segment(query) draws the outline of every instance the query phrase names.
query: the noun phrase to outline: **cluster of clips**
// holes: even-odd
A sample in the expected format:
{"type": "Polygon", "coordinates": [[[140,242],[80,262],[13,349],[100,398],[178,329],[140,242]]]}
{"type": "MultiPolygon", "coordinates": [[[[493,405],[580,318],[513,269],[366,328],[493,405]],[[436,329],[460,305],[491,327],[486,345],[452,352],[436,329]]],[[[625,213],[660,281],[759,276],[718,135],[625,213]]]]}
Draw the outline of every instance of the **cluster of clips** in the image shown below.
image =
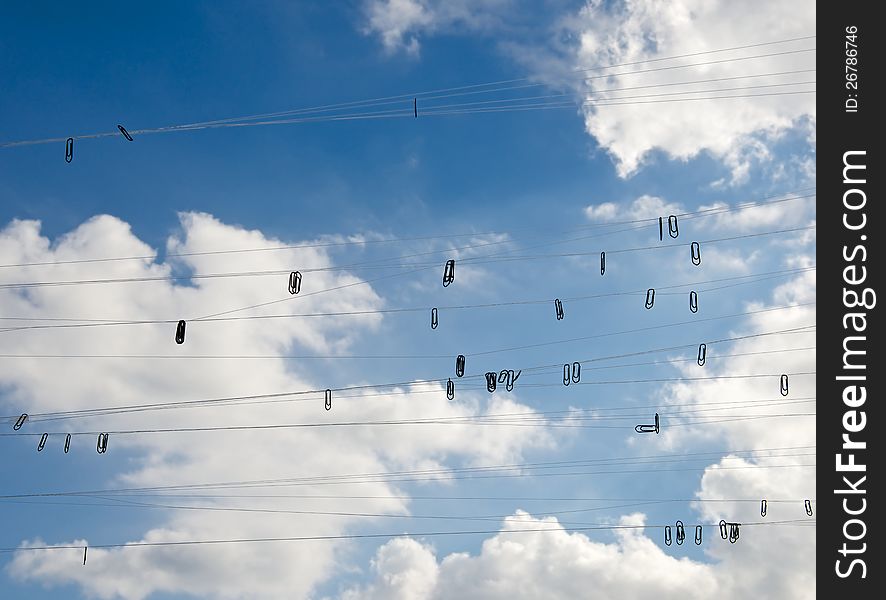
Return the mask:
{"type": "MultiPolygon", "coordinates": [[[[97,441],[96,449],[99,454],[103,454],[107,452],[109,433],[99,433],[97,441]]],[[[13,430],[17,431],[21,429],[30,416],[26,413],[22,413],[13,425],[13,430]]],[[[49,432],[44,432],[40,437],[37,446],[37,452],[41,452],[44,450],[49,437],[49,432]]],[[[71,443],[72,435],[67,433],[64,440],[63,450],[65,454],[69,453],[71,443]]]]}
{"type": "Polygon", "coordinates": [[[485,377],[487,386],[487,390],[491,393],[495,392],[498,383],[504,383],[505,387],[508,392],[513,391],[514,384],[520,375],[522,371],[515,371],[511,369],[507,370],[502,370],[498,373],[494,372],[489,372],[485,373],[485,377]]]}
{"type": "Polygon", "coordinates": [[[555,299],[554,303],[555,307],[555,314],[557,320],[561,320],[565,317],[562,302],[560,299],[555,299]]]}
{"type": "MultiPolygon", "coordinates": [[[[65,160],[67,163],[71,163],[73,159],[74,140],[73,136],[66,139],[65,148],[65,160]]],[[[129,133],[123,125],[118,124],[117,127],[126,140],[131,142],[135,140],[130,133],[129,133]]]]}
{"type": "Polygon", "coordinates": [[[734,543],[740,538],[740,523],[732,522],[728,522],[724,520],[720,520],[719,525],[719,530],[722,539],[728,539],[730,543],[734,543]]]}
{"type": "Polygon", "coordinates": [[[654,418],[654,424],[650,425],[646,424],[639,424],[635,426],[635,431],[638,433],[654,433],[659,434],[660,430],[660,418],[658,413],[655,413],[654,418]]]}
{"type": "MultiPolygon", "coordinates": [[[[686,539],[684,523],[680,520],[677,520],[675,524],[676,532],[676,541],[677,545],[682,545],[686,539]]],[[[671,526],[667,525],[664,530],[664,542],[668,547],[672,544],[673,539],[671,526]]],[[[701,545],[702,541],[702,526],[697,524],[695,531],[695,541],[696,545],[701,545]]]]}
{"type": "Polygon", "coordinates": [[[302,278],[302,274],[298,271],[294,271],[290,273],[288,285],[288,289],[289,293],[294,295],[299,293],[301,288],[302,278]]]}
{"type": "MultiPolygon", "coordinates": [[[[42,452],[48,439],[49,434],[44,432],[41,436],[37,448],[37,452],[42,452]]],[[[71,437],[72,437],[70,433],[65,435],[65,440],[63,448],[64,453],[66,454],[70,451],[71,437]]],[[[106,450],[107,445],[107,441],[105,439],[104,445],[106,450]]],[[[99,453],[104,453],[104,450],[100,450],[99,453]]]]}
{"type": "MultiPolygon", "coordinates": [[[[806,499],[804,501],[804,508],[807,516],[813,516],[813,511],[811,501],[812,500],[806,499]]],[[[761,517],[766,517],[768,508],[768,503],[766,499],[762,499],[761,502],[761,507],[760,511],[761,517]]]]}
{"type": "Polygon", "coordinates": [[[563,383],[566,387],[572,383],[579,383],[581,378],[581,366],[580,362],[573,362],[571,366],[568,363],[563,365],[563,383]]]}
{"type": "MultiPolygon", "coordinates": [[[[673,238],[677,238],[679,234],[678,223],[678,219],[676,215],[669,215],[667,222],[668,234],[673,238]]],[[[659,226],[660,240],[663,240],[664,228],[664,224],[663,217],[659,217],[659,226]]]]}

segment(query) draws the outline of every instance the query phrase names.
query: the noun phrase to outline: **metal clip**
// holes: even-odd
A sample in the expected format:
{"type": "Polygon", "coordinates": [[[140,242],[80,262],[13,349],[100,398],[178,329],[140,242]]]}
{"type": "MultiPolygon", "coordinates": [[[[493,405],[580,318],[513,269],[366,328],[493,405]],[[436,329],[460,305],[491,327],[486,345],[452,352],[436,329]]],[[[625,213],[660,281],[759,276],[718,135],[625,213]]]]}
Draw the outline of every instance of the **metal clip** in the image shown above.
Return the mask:
{"type": "Polygon", "coordinates": [[[84,549],[83,560],[83,564],[85,567],[87,560],[87,552],[88,546],[85,546],[84,549]]]}
{"type": "Polygon", "coordinates": [[[457,377],[463,377],[464,375],[465,365],[466,359],[464,355],[458,354],[456,361],[456,370],[455,370],[457,377]]]}
{"type": "Polygon", "coordinates": [[[506,383],[506,389],[508,392],[513,391],[514,383],[519,376],[521,371],[516,372],[516,374],[514,370],[501,370],[498,376],[498,383],[506,383]]]}
{"type": "Polygon", "coordinates": [[[606,263],[605,251],[602,251],[600,257],[600,269],[601,275],[602,277],[605,273],[606,263]]]}
{"type": "Polygon", "coordinates": [[[573,362],[572,365],[571,373],[572,383],[579,383],[581,376],[581,364],[578,362],[573,362]]]}
{"type": "Polygon", "coordinates": [[[635,431],[638,433],[653,433],[659,434],[660,430],[660,418],[658,413],[655,413],[653,425],[645,425],[641,424],[635,426],[635,431]]]}
{"type": "Polygon", "coordinates": [[[699,266],[701,263],[700,246],[698,241],[692,241],[690,247],[692,265],[699,266]]]}
{"type": "Polygon", "coordinates": [[[438,309],[435,307],[431,309],[431,329],[436,329],[438,325],[438,309]]]}
{"type": "Polygon", "coordinates": [[[288,287],[289,293],[294,295],[299,293],[300,291],[302,280],[302,274],[298,271],[294,271],[290,273],[288,287]]]}
{"type": "Polygon", "coordinates": [[[813,511],[812,507],[811,502],[808,498],[804,502],[804,507],[807,515],[809,516],[813,516],[813,511]]]}
{"type": "Polygon", "coordinates": [[[65,159],[67,163],[71,163],[73,159],[74,139],[70,136],[66,141],[65,159]]]}
{"type": "Polygon", "coordinates": [[[326,389],[325,392],[325,400],[324,404],[325,406],[325,410],[329,411],[332,407],[332,390],[330,389],[326,389]]]}
{"type": "Polygon", "coordinates": [[[447,399],[451,401],[454,399],[454,384],[450,377],[447,382],[446,391],[447,399]]]}
{"type": "Polygon", "coordinates": [[[740,523],[729,523],[729,542],[734,544],[738,540],[740,536],[740,523]]]}
{"type": "Polygon", "coordinates": [[[678,520],[676,523],[676,543],[681,546],[685,540],[685,530],[684,525],[682,521],[678,520]]]}
{"type": "Polygon", "coordinates": [[[654,288],[649,288],[646,293],[645,308],[650,310],[654,304],[655,292],[654,288]]]}
{"type": "Polygon", "coordinates": [[[554,302],[556,315],[557,320],[562,320],[564,317],[564,312],[561,300],[556,298],[554,302]]]}
{"type": "Polygon", "coordinates": [[[38,443],[37,450],[39,452],[40,452],[44,449],[46,442],[48,438],[48,433],[44,432],[41,437],[38,443]]]}
{"type": "Polygon", "coordinates": [[[664,535],[664,541],[667,546],[670,546],[672,543],[672,535],[671,526],[667,525],[669,526],[665,526],[664,535]]]}
{"type": "Polygon", "coordinates": [[[69,432],[66,436],[64,446],[64,453],[66,454],[69,452],[71,440],[71,435],[69,432]]]}
{"type": "Polygon", "coordinates": [[[98,453],[102,454],[106,452],[107,450],[109,434],[107,433],[99,433],[98,435],[97,444],[96,448],[98,453]]]}
{"type": "Polygon", "coordinates": [[[789,392],[789,388],[788,375],[783,373],[780,378],[780,392],[782,396],[787,396],[789,392]]]}
{"type": "Polygon", "coordinates": [[[129,141],[132,142],[133,138],[129,132],[122,125],[118,124],[117,126],[122,135],[129,141]]]}
{"type": "Polygon", "coordinates": [[[414,98],[414,118],[417,118],[417,98],[414,98]]]}
{"type": "Polygon", "coordinates": [[[668,218],[668,228],[670,237],[677,238],[679,234],[677,216],[675,215],[670,215],[668,218]]]}
{"type": "Polygon", "coordinates": [[[698,313],[698,296],[696,291],[690,291],[689,296],[689,308],[692,313],[698,313]]]}
{"type": "Polygon", "coordinates": [[[660,216],[658,219],[659,229],[660,241],[663,240],[663,218],[660,216]]]}
{"type": "Polygon", "coordinates": [[[497,374],[494,372],[487,372],[485,374],[487,389],[490,393],[494,392],[496,388],[497,374]]]}
{"type": "Polygon", "coordinates": [[[563,385],[568,386],[571,382],[570,369],[570,365],[567,363],[563,365],[563,385]]]}
{"type": "Polygon", "coordinates": [[[695,544],[697,545],[701,545],[702,543],[703,532],[703,528],[701,525],[697,525],[695,531],[695,544]]]}
{"type": "Polygon", "coordinates": [[[725,520],[721,519],[719,523],[719,528],[720,534],[722,539],[727,539],[728,537],[727,527],[727,523],[725,520]]]}
{"type": "Polygon", "coordinates": [[[183,344],[185,340],[185,336],[186,324],[185,320],[180,320],[177,325],[175,336],[175,342],[178,344],[183,344]]]}
{"type": "Polygon", "coordinates": [[[28,418],[28,414],[26,413],[22,413],[18,418],[13,427],[14,430],[20,430],[21,428],[28,418]]]}
{"type": "Polygon", "coordinates": [[[455,259],[449,259],[445,264],[443,278],[443,287],[447,287],[454,281],[455,263],[455,259]]]}
{"type": "Polygon", "coordinates": [[[761,507],[760,511],[761,517],[765,517],[767,513],[768,503],[766,499],[761,500],[761,507]]]}
{"type": "Polygon", "coordinates": [[[704,366],[706,359],[706,344],[702,342],[699,346],[698,351],[697,364],[700,366],[704,366]]]}

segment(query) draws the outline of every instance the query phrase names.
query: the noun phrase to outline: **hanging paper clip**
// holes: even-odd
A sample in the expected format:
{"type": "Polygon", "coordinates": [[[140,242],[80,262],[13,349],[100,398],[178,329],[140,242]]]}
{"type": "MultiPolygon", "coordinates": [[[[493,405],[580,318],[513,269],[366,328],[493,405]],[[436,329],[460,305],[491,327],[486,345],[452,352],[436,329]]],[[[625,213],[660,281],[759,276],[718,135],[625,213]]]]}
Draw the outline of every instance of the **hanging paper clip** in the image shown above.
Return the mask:
{"type": "Polygon", "coordinates": [[[703,528],[701,525],[697,525],[695,531],[695,544],[697,545],[702,545],[703,528]]]}
{"type": "Polygon", "coordinates": [[[48,433],[44,432],[41,437],[38,443],[37,450],[39,452],[40,452],[44,449],[46,442],[48,438],[48,433]]]}
{"type": "Polygon", "coordinates": [[[325,410],[329,411],[332,407],[332,390],[330,389],[326,389],[325,392],[325,400],[324,404],[325,406],[325,410]]]}
{"type": "Polygon", "coordinates": [[[679,234],[677,216],[675,215],[670,215],[668,218],[668,228],[670,237],[677,238],[679,234]]]}
{"type": "Polygon", "coordinates": [[[464,375],[465,365],[466,359],[464,355],[458,354],[456,361],[456,373],[457,377],[463,377],[464,375]]]}
{"type": "Polygon", "coordinates": [[[122,125],[118,124],[117,126],[121,133],[127,140],[131,142],[133,141],[133,137],[131,135],[122,125]]]}
{"type": "Polygon", "coordinates": [[[85,567],[87,560],[87,551],[88,547],[86,545],[84,548],[83,560],[83,564],[85,567]]]}
{"type": "Polygon", "coordinates": [[[692,313],[698,313],[698,296],[696,291],[690,291],[689,298],[689,308],[692,313]]]}
{"type": "Polygon", "coordinates": [[[635,426],[635,431],[638,433],[651,433],[653,432],[657,434],[660,432],[660,418],[658,413],[655,413],[653,425],[645,425],[641,424],[635,426]]]}
{"type": "Polygon", "coordinates": [[[670,546],[672,542],[672,537],[671,526],[667,525],[669,526],[665,526],[664,535],[664,541],[667,546],[670,546]]]}
{"type": "Polygon", "coordinates": [[[447,287],[454,281],[455,261],[454,259],[449,259],[445,264],[443,278],[443,287],[447,287]]]}
{"type": "Polygon", "coordinates": [[[600,257],[600,269],[601,275],[602,277],[605,273],[606,264],[605,251],[602,251],[600,257]]]}
{"type": "Polygon", "coordinates": [[[98,436],[96,450],[97,448],[97,452],[101,454],[106,453],[107,450],[109,434],[107,433],[99,433],[98,436]]]}
{"type": "Polygon", "coordinates": [[[698,351],[697,364],[700,366],[704,366],[706,359],[706,343],[700,343],[698,351]]]}
{"type": "Polygon", "coordinates": [[[700,247],[699,242],[693,241],[690,246],[692,265],[699,266],[701,262],[700,247]]]}
{"type": "Polygon", "coordinates": [[[497,374],[494,372],[487,372],[485,374],[487,389],[491,394],[495,391],[496,387],[497,374]]]}
{"type": "Polygon", "coordinates": [[[581,364],[578,362],[572,362],[571,378],[573,383],[579,383],[581,376],[581,364]]]}
{"type": "Polygon", "coordinates": [[[782,396],[787,396],[789,392],[789,388],[788,375],[783,373],[780,378],[780,392],[782,396]]]}
{"type": "Polygon", "coordinates": [[[729,542],[734,544],[738,540],[740,536],[740,523],[729,523],[729,542]]]}
{"type": "Polygon", "coordinates": [[[446,391],[447,399],[451,401],[452,400],[454,399],[454,384],[450,377],[447,382],[446,391]]]}
{"type": "Polygon", "coordinates": [[[571,382],[570,369],[570,365],[568,363],[563,365],[563,385],[568,386],[571,382]]]}
{"type": "Polygon", "coordinates": [[[289,293],[294,295],[299,293],[300,291],[302,280],[302,274],[298,271],[294,271],[290,273],[288,287],[289,293]]]}
{"type": "Polygon", "coordinates": [[[813,511],[812,507],[811,502],[808,498],[804,502],[804,507],[807,515],[809,516],[813,516],[813,511]]]}
{"type": "Polygon", "coordinates": [[[417,98],[414,98],[414,117],[417,118],[417,98]]]}
{"type": "Polygon", "coordinates": [[[13,427],[14,430],[20,430],[21,428],[28,418],[28,414],[26,413],[22,413],[18,418],[13,427]]]}
{"type": "Polygon", "coordinates": [[[761,517],[765,517],[767,514],[768,503],[766,499],[761,500],[761,507],[760,511],[761,517]]]}
{"type": "Polygon", "coordinates": [[[659,228],[660,240],[663,240],[663,218],[660,216],[658,219],[659,228]]]}
{"type": "Polygon", "coordinates": [[[721,519],[719,523],[719,528],[720,534],[722,539],[727,539],[728,537],[727,527],[727,523],[725,520],[721,519]]]}
{"type": "Polygon", "coordinates": [[[66,141],[65,159],[67,163],[71,163],[73,159],[74,139],[70,136],[66,141]]]}
{"type": "Polygon", "coordinates": [[[185,340],[185,336],[186,324],[185,320],[180,320],[177,325],[175,336],[175,340],[177,344],[183,344],[185,340]]]}
{"type": "Polygon", "coordinates": [[[556,315],[557,320],[562,320],[564,317],[564,312],[561,300],[556,298],[554,302],[556,315]]]}
{"type": "Polygon", "coordinates": [[[649,288],[646,293],[645,308],[650,310],[654,304],[655,292],[654,288],[649,288]]]}
{"type": "Polygon", "coordinates": [[[498,383],[505,383],[507,392],[513,391],[514,383],[519,375],[521,371],[515,373],[513,370],[501,370],[498,376],[498,383]]]}
{"type": "Polygon", "coordinates": [[[438,325],[438,309],[435,307],[431,309],[431,329],[436,329],[438,325]]]}
{"type": "Polygon", "coordinates": [[[685,530],[684,525],[682,521],[678,520],[676,523],[676,542],[678,545],[682,545],[685,539],[685,530]]]}
{"type": "Polygon", "coordinates": [[[64,446],[64,453],[66,454],[69,452],[71,440],[71,435],[69,432],[66,436],[64,446]]]}

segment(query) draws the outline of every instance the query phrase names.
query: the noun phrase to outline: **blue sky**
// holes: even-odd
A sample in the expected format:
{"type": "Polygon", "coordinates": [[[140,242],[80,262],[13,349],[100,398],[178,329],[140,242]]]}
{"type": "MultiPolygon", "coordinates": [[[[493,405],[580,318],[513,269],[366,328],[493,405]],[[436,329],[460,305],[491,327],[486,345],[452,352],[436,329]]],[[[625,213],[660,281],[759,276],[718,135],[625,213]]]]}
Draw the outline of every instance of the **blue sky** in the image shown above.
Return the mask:
{"type": "MultiPolygon", "coordinates": [[[[496,546],[505,534],[246,545],[225,549],[95,551],[86,567],[60,552],[0,554],[2,585],[11,597],[156,598],[224,597],[401,598],[457,597],[462,586],[484,597],[543,589],[565,598],[569,582],[600,586],[600,597],[629,597],[649,573],[675,573],[681,580],[661,593],[717,593],[730,598],[769,588],[784,598],[808,598],[802,555],[778,572],[762,561],[784,547],[810,551],[808,527],[757,527],[732,547],[707,530],[705,545],[663,546],[661,529],[568,533],[569,522],[617,524],[685,522],[690,539],[696,522],[716,522],[715,514],[751,521],[758,506],[734,501],[758,496],[799,500],[772,508],[772,519],[805,517],[801,501],[815,490],[811,456],[791,456],[786,467],[766,468],[765,453],[745,456],[744,471],[721,451],[814,445],[813,419],[801,416],[708,424],[682,422],[677,408],[726,400],[737,403],[730,415],[814,411],[814,403],[751,409],[738,402],[778,398],[778,380],[675,381],[681,377],[814,371],[814,354],[804,350],[730,360],[715,356],[814,346],[814,335],[790,335],[711,347],[709,367],[661,361],[694,356],[693,344],[814,323],[814,94],[591,109],[578,104],[600,90],[562,77],[580,66],[623,63],[807,36],[814,33],[814,3],[768,3],[757,27],[724,3],[624,4],[393,1],[347,3],[155,3],[137,10],[113,3],[85,8],[51,2],[4,8],[0,24],[0,142],[74,136],[116,128],[143,129],[528,77],[545,93],[566,92],[576,105],[567,109],[276,125],[76,140],[73,162],[65,163],[62,142],[0,149],[0,263],[87,259],[159,252],[157,264],[115,263],[1,268],[0,283],[281,269],[297,263],[334,267],[381,259],[431,268],[265,308],[266,314],[466,305],[546,300],[538,304],[440,311],[440,327],[430,330],[426,311],[189,326],[187,344],[174,346],[170,325],[0,332],[3,354],[275,354],[279,357],[252,361],[4,358],[0,373],[1,415],[452,377],[454,355],[466,353],[471,374],[562,363],[673,346],[685,348],[622,360],[647,364],[598,371],[585,362],[581,382],[636,379],[669,381],[544,387],[520,384],[559,384],[559,372],[524,373],[513,394],[456,388],[456,403],[430,402],[419,387],[382,399],[344,400],[326,415],[319,404],[127,414],[50,425],[53,431],[428,417],[622,407],[664,414],[664,436],[639,436],[623,421],[620,429],[574,428],[555,414],[530,427],[399,426],[370,431],[168,434],[112,437],[108,455],[97,455],[84,435],[65,456],[54,436],[39,455],[33,437],[1,436],[0,495],[210,481],[319,475],[712,452],[698,460],[661,464],[659,472],[512,478],[396,485],[409,502],[329,501],[333,510],[500,516],[593,508],[559,518],[567,528],[552,547],[533,547],[545,533],[518,534],[534,573],[496,546]],[[748,276],[744,285],[699,292],[699,313],[688,312],[685,288],[658,294],[653,310],[643,309],[643,293],[565,302],[565,319],[557,321],[551,300],[662,287],[748,276]],[[350,235],[386,242],[166,260],[167,249],[196,252],[348,240],[350,235]],[[715,215],[681,221],[679,239],[659,242],[656,222],[627,232],[622,222],[714,208],[715,215]],[[702,244],[702,265],[690,264],[688,243],[783,230],[791,232],[702,244]],[[723,502],[635,504],[622,499],[698,497],[723,502]],[[620,553],[618,582],[603,584],[597,566],[611,572],[610,553],[620,553]],[[444,261],[459,257],[455,284],[440,287],[444,261]],[[487,501],[418,500],[420,495],[491,496],[487,501]],[[489,354],[482,352],[580,337],[586,340],[489,354]],[[557,552],[586,557],[589,567],[564,567],[557,552]],[[739,203],[786,199],[765,208],[726,211],[739,203]],[[593,336],[687,321],[686,325],[606,337],[593,336]],[[347,359],[366,355],[441,356],[448,358],[347,359]],[[731,581],[735,569],[757,570],[751,582],[731,581]],[[493,251],[526,259],[483,263],[493,251]],[[254,581],[232,575],[234,566],[253,567],[254,581]],[[609,251],[606,276],[599,276],[599,251],[609,251]],[[618,254],[617,250],[671,244],[675,247],[618,254]],[[790,305],[793,310],[714,318],[790,305]],[[803,16],[788,27],[778,17],[790,11],[803,16]],[[332,359],[285,359],[289,355],[337,355],[332,359]],[[516,495],[564,499],[541,501],[507,499],[516,495]],[[495,592],[480,580],[502,578],[495,592]],[[766,280],[759,274],[795,270],[766,280]]],[[[506,528],[502,521],[289,517],[177,510],[4,502],[0,546],[122,543],[136,540],[389,533],[506,528]]],[[[0,316],[170,319],[285,299],[285,275],[0,290],[0,316]]],[[[606,80],[608,86],[651,85],[814,68],[814,52],[745,63],[606,80]]],[[[399,272],[359,267],[305,274],[305,292],[399,272]]],[[[813,377],[796,376],[790,394],[814,399],[813,377]]],[[[812,39],[743,54],[815,47],[812,39]]],[[[287,509],[317,508],[289,499],[287,509]]],[[[814,80],[814,72],[777,83],[814,80]]]]}

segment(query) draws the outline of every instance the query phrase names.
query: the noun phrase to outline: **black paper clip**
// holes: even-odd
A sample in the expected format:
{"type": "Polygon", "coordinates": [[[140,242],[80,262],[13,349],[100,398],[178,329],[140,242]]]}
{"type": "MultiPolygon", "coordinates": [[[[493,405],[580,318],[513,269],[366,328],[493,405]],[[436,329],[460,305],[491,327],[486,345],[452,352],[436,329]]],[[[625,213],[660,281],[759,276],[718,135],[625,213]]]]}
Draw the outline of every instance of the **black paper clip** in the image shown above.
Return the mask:
{"type": "Polygon", "coordinates": [[[654,420],[654,425],[646,425],[640,424],[635,426],[635,431],[638,433],[653,433],[659,434],[660,430],[660,418],[658,413],[655,413],[654,420]]]}
{"type": "Polygon", "coordinates": [[[765,517],[767,514],[768,503],[766,499],[762,499],[764,500],[761,500],[761,507],[760,511],[761,517],[765,517]]]}
{"type": "Polygon", "coordinates": [[[782,374],[780,378],[780,392],[782,396],[787,396],[789,392],[789,383],[787,374],[782,374]]]}
{"type": "Polygon", "coordinates": [[[685,530],[684,525],[682,521],[678,520],[676,523],[676,541],[677,545],[682,545],[685,540],[685,530]]]}
{"type": "Polygon", "coordinates": [[[729,523],[729,542],[734,544],[739,539],[740,535],[740,523],[729,523]]]}
{"type": "Polygon", "coordinates": [[[706,359],[706,344],[702,342],[699,346],[698,351],[697,364],[700,366],[704,366],[706,359]]]}
{"type": "Polygon", "coordinates": [[[579,383],[581,378],[581,366],[580,362],[572,362],[571,374],[571,378],[573,383],[579,383]]]}
{"type": "Polygon", "coordinates": [[[456,359],[456,368],[455,372],[457,377],[463,377],[464,375],[465,365],[466,359],[464,355],[459,354],[456,359]]]}
{"type": "Polygon", "coordinates": [[[28,414],[26,413],[22,413],[18,418],[13,427],[14,430],[20,430],[21,428],[28,418],[28,414]]]}
{"type": "Polygon", "coordinates": [[[720,534],[722,539],[727,539],[728,537],[727,523],[725,520],[721,519],[719,523],[719,528],[720,534]]]}
{"type": "Polygon", "coordinates": [[[71,136],[66,141],[65,159],[67,163],[71,163],[73,159],[74,144],[74,140],[71,136]]]}
{"type": "Polygon", "coordinates": [[[696,291],[690,291],[689,296],[689,306],[690,312],[694,313],[698,313],[698,296],[696,291]]]}
{"type": "Polygon", "coordinates": [[[701,525],[697,525],[695,531],[695,544],[697,545],[701,545],[702,543],[703,532],[703,528],[701,525]]]}
{"type": "Polygon", "coordinates": [[[668,229],[670,237],[677,238],[679,234],[677,215],[670,215],[668,218],[668,229]]]}
{"type": "Polygon", "coordinates": [[[438,325],[438,309],[435,307],[431,309],[431,324],[430,322],[431,329],[436,329],[438,325]]]}
{"type": "Polygon", "coordinates": [[[654,304],[655,292],[654,288],[649,288],[646,293],[645,308],[649,309],[653,308],[654,304]]]}
{"type": "Polygon", "coordinates": [[[117,126],[122,135],[129,141],[132,142],[133,138],[129,132],[122,125],[118,124],[117,126]]]}
{"type": "Polygon", "coordinates": [[[37,450],[39,452],[40,452],[44,449],[46,442],[48,438],[48,433],[44,432],[41,437],[38,443],[37,450]]]}
{"type": "Polygon", "coordinates": [[[556,298],[554,302],[556,315],[557,320],[562,320],[564,317],[564,312],[561,300],[556,298]]]}
{"type": "Polygon", "coordinates": [[[443,287],[447,287],[454,281],[455,263],[455,259],[449,259],[445,264],[444,268],[443,281],[443,287]]]}
{"type": "Polygon", "coordinates": [[[64,444],[64,453],[66,454],[69,452],[71,440],[71,435],[69,432],[66,436],[64,444]]]}
{"type": "Polygon", "coordinates": [[[325,410],[329,411],[332,407],[332,389],[326,389],[325,392],[325,403],[324,401],[325,410]]]}
{"type": "Polygon", "coordinates": [[[659,229],[660,241],[663,240],[663,218],[660,216],[658,219],[659,229]]]}
{"type": "Polygon", "coordinates": [[[490,393],[494,392],[496,388],[497,374],[494,372],[487,372],[485,374],[487,389],[490,393]]]}
{"type": "Polygon", "coordinates": [[[692,241],[690,247],[692,265],[699,266],[701,263],[700,246],[698,241],[692,241]]]}
{"type": "Polygon", "coordinates": [[[512,370],[503,370],[499,372],[498,379],[498,383],[505,383],[507,392],[513,391],[514,385],[515,382],[520,375],[521,371],[516,371],[512,370]]]}
{"type": "Polygon", "coordinates": [[[665,526],[664,533],[664,541],[667,546],[670,546],[672,543],[672,535],[671,526],[667,525],[669,526],[665,526]]]}
{"type": "Polygon", "coordinates": [[[414,98],[414,118],[417,118],[417,98],[414,98]]]}
{"type": "Polygon", "coordinates": [[[447,399],[451,401],[452,400],[454,399],[454,382],[449,378],[447,383],[446,390],[447,399]]]}
{"type": "Polygon", "coordinates": [[[185,340],[185,336],[186,324],[185,320],[180,320],[177,325],[175,336],[175,342],[178,344],[183,344],[185,340]]]}
{"type": "Polygon", "coordinates": [[[804,502],[804,507],[807,515],[809,516],[813,516],[813,511],[812,507],[811,502],[808,498],[804,502]]]}
{"type": "Polygon", "coordinates": [[[107,450],[109,434],[107,433],[99,433],[98,435],[96,448],[97,452],[101,454],[106,453],[107,450]]]}
{"type": "Polygon", "coordinates": [[[300,291],[302,280],[302,274],[298,271],[294,271],[290,273],[288,285],[288,289],[290,294],[298,294],[300,291]]]}
{"type": "Polygon", "coordinates": [[[567,363],[563,365],[563,384],[566,386],[570,385],[571,381],[570,369],[570,365],[567,363]]]}
{"type": "Polygon", "coordinates": [[[600,257],[600,271],[602,277],[605,273],[606,263],[605,251],[602,251],[600,257]]]}
{"type": "Polygon", "coordinates": [[[84,548],[83,560],[83,564],[85,567],[87,560],[87,551],[88,547],[86,545],[84,548]]]}

